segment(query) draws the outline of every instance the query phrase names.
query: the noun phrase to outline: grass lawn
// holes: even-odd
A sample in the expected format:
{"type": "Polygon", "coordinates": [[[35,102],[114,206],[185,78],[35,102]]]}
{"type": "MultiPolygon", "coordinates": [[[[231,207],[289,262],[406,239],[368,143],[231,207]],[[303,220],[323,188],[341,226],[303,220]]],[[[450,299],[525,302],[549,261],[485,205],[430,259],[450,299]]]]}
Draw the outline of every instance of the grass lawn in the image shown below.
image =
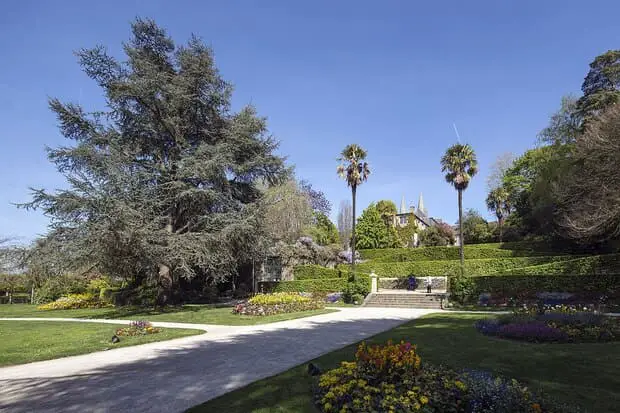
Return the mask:
{"type": "Polygon", "coordinates": [[[269,316],[244,316],[232,314],[231,307],[216,308],[208,305],[190,305],[160,309],[131,307],[67,310],[37,310],[36,306],[25,304],[14,304],[12,305],[0,305],[0,318],[17,317],[40,317],[110,319],[146,319],[150,321],[159,321],[227,325],[253,325],[270,323],[332,312],[338,310],[315,310],[269,316]]]}
{"type": "Polygon", "coordinates": [[[204,334],[203,330],[187,329],[164,329],[159,333],[144,336],[126,337],[120,337],[121,341],[113,345],[110,340],[117,328],[122,325],[67,322],[47,322],[41,321],[0,321],[0,366],[19,364],[68,356],[89,353],[109,349],[166,340],[198,334],[204,334]]]}
{"type": "MultiPolygon", "coordinates": [[[[588,412],[617,412],[620,395],[620,343],[590,344],[532,344],[485,337],[472,328],[474,321],[485,316],[476,314],[433,314],[408,323],[366,341],[383,344],[389,339],[410,341],[417,345],[423,361],[446,365],[456,369],[471,368],[490,371],[527,383],[533,390],[560,401],[580,406],[588,412]]],[[[312,404],[311,383],[305,363],[276,376],[253,383],[245,387],[190,409],[191,413],[224,411],[229,412],[317,412],[312,404]]],[[[341,360],[353,360],[356,346],[349,346],[313,360],[325,369],[336,367],[341,360]]]]}

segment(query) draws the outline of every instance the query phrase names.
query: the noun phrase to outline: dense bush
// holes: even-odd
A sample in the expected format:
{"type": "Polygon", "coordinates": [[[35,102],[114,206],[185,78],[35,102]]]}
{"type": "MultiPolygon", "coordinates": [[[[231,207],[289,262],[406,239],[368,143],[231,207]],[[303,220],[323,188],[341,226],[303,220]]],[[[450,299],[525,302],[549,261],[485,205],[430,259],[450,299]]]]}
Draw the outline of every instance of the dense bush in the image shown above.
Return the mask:
{"type": "MultiPolygon", "coordinates": [[[[355,412],[427,412],[454,413],[458,412],[531,413],[549,412],[550,408],[523,386],[514,380],[507,380],[476,372],[459,372],[423,364],[413,345],[403,342],[396,344],[389,342],[383,346],[366,346],[363,342],[358,348],[353,362],[342,362],[340,367],[329,371],[320,376],[315,389],[316,393],[315,400],[319,410],[326,413],[346,411],[355,412]]],[[[560,413],[558,409],[552,411],[560,413]]]]}
{"type": "Polygon", "coordinates": [[[351,273],[348,267],[344,268],[329,268],[317,265],[298,265],[300,266],[295,266],[293,272],[295,281],[296,280],[317,279],[322,278],[328,279],[339,278],[350,278],[351,273]]]}
{"type": "Polygon", "coordinates": [[[517,310],[512,314],[490,319],[479,320],[474,326],[483,334],[505,338],[540,343],[546,343],[550,342],[561,343],[592,342],[603,342],[620,340],[620,319],[584,311],[578,311],[574,308],[563,306],[559,308],[553,307],[535,307],[531,309],[526,307],[525,311],[517,310]]]}
{"type": "Polygon", "coordinates": [[[153,327],[151,323],[147,321],[141,320],[139,321],[134,321],[130,322],[129,327],[125,327],[117,329],[115,333],[118,336],[133,336],[153,334],[161,332],[160,328],[153,327]]]}
{"type": "MultiPolygon", "coordinates": [[[[259,282],[259,290],[266,292],[299,292],[320,293],[343,292],[348,282],[348,278],[343,277],[339,278],[331,278],[309,279],[289,281],[273,282],[259,282]]],[[[357,278],[364,281],[370,289],[370,279],[367,275],[357,275],[357,278]]]]}
{"type": "Polygon", "coordinates": [[[248,304],[268,305],[283,304],[295,303],[300,302],[307,302],[311,300],[311,298],[295,293],[278,292],[270,294],[258,294],[248,300],[248,304]]]}
{"type": "Polygon", "coordinates": [[[549,275],[566,274],[581,275],[604,274],[620,274],[620,254],[609,254],[605,255],[597,255],[572,259],[563,261],[551,262],[546,264],[522,267],[510,270],[510,274],[517,275],[549,275]]]}
{"type": "Polygon", "coordinates": [[[598,300],[602,297],[608,300],[620,300],[620,275],[608,274],[604,275],[553,275],[501,276],[471,277],[474,287],[471,291],[470,300],[476,300],[481,293],[488,293],[497,301],[514,301],[519,302],[538,299],[538,295],[543,292],[559,292],[572,293],[581,298],[589,300],[598,300]]]}
{"type": "Polygon", "coordinates": [[[100,308],[110,306],[107,302],[100,300],[99,297],[89,293],[83,293],[81,294],[69,294],[60,298],[55,301],[39,305],[36,309],[43,310],[79,309],[86,308],[100,308]]]}
{"type": "Polygon", "coordinates": [[[305,296],[300,294],[286,293],[276,293],[272,294],[261,294],[256,296],[244,303],[236,305],[232,310],[233,314],[257,316],[263,316],[311,310],[322,309],[325,305],[325,300],[320,300],[310,296],[305,296]]]}
{"type": "MultiPolygon", "coordinates": [[[[411,261],[434,260],[459,260],[459,249],[456,247],[420,247],[417,248],[368,249],[360,251],[362,259],[377,262],[392,262],[411,261]]],[[[466,259],[481,259],[498,258],[521,257],[553,255],[562,255],[562,252],[553,252],[548,246],[538,243],[494,243],[490,244],[464,245],[466,259]]]]}
{"type": "Polygon", "coordinates": [[[54,301],[68,294],[77,294],[86,292],[88,284],[87,280],[81,277],[70,275],[63,275],[48,278],[41,286],[35,289],[35,303],[42,304],[54,301]]]}
{"type": "Polygon", "coordinates": [[[342,292],[342,297],[345,303],[361,304],[366,296],[370,293],[370,286],[368,277],[362,277],[357,276],[354,280],[349,281],[346,286],[342,292]]]}
{"type": "MultiPolygon", "coordinates": [[[[406,277],[410,275],[421,276],[436,276],[455,275],[460,273],[460,264],[458,260],[442,260],[436,261],[428,260],[426,261],[390,262],[366,262],[358,264],[357,268],[362,272],[369,273],[373,271],[381,277],[406,277]]],[[[521,257],[490,259],[467,259],[465,262],[465,273],[472,276],[487,275],[496,273],[505,274],[509,274],[516,268],[533,265],[545,264],[550,262],[566,260],[570,256],[539,256],[537,257],[521,257]]]]}

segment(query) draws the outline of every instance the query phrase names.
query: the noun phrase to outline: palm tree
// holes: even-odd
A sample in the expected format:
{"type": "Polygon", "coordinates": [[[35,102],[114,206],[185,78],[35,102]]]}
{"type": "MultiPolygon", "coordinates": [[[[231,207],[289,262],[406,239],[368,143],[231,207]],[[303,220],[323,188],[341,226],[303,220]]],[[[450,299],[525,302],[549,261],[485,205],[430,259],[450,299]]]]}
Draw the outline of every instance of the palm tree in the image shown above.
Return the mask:
{"type": "Polygon", "coordinates": [[[356,195],[357,187],[367,180],[370,173],[369,165],[365,161],[367,154],[365,150],[356,144],[349,144],[344,149],[338,159],[341,163],[337,168],[337,172],[340,177],[346,180],[347,184],[351,189],[352,193],[352,224],[351,247],[352,256],[351,265],[353,275],[355,270],[355,257],[356,241],[355,236],[356,212],[356,195]]]}
{"type": "Polygon", "coordinates": [[[503,187],[498,187],[491,190],[488,195],[486,199],[487,208],[491,211],[495,212],[496,216],[498,220],[499,234],[499,242],[502,242],[503,234],[503,228],[504,218],[510,213],[509,195],[508,191],[503,187]]]}
{"type": "Polygon", "coordinates": [[[460,251],[461,274],[464,270],[464,245],[463,228],[462,205],[462,193],[468,186],[471,179],[478,171],[477,161],[475,153],[472,147],[467,144],[463,145],[459,143],[448,148],[441,159],[442,172],[446,172],[445,177],[446,181],[454,186],[458,193],[459,223],[460,251]]]}

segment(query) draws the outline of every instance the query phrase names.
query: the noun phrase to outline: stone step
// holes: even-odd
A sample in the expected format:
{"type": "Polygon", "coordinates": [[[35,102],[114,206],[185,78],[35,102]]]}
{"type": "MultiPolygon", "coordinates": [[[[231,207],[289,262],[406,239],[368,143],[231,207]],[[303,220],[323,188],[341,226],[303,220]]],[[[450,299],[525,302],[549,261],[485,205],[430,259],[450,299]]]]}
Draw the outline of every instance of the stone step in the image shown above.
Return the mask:
{"type": "Polygon", "coordinates": [[[406,293],[393,293],[387,294],[383,293],[374,293],[369,296],[363,306],[370,307],[382,307],[405,308],[441,309],[443,296],[436,294],[431,295],[406,293]]]}

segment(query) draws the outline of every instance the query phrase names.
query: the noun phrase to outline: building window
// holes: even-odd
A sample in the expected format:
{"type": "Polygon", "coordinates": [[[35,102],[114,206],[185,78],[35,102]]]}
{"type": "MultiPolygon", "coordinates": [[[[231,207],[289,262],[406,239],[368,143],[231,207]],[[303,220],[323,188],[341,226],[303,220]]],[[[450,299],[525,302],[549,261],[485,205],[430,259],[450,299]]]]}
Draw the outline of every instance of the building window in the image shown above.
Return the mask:
{"type": "Polygon", "coordinates": [[[400,225],[406,225],[407,223],[407,217],[405,216],[401,216],[399,217],[400,219],[400,225]]]}
{"type": "Polygon", "coordinates": [[[280,281],[282,277],[282,262],[280,257],[268,257],[265,262],[264,269],[264,273],[261,281],[280,281]]]}

